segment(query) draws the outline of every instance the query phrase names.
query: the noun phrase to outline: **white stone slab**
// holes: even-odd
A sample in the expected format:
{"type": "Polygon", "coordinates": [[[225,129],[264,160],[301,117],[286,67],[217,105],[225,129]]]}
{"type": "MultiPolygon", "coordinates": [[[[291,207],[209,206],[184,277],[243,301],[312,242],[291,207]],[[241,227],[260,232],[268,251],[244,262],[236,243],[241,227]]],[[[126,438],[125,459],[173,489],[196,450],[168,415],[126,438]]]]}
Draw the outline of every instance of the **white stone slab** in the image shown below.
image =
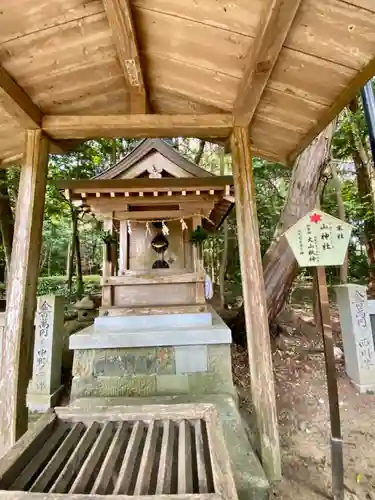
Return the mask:
{"type": "Polygon", "coordinates": [[[344,350],[346,372],[356,387],[362,392],[375,389],[375,352],[369,312],[368,309],[367,292],[365,286],[351,284],[349,285],[342,285],[335,287],[340,314],[340,319],[344,350]]]}
{"type": "Polygon", "coordinates": [[[207,345],[193,345],[189,346],[175,346],[175,352],[176,374],[184,374],[200,372],[207,372],[208,366],[208,362],[207,345]]]}
{"type": "Polygon", "coordinates": [[[205,313],[170,314],[152,315],[116,316],[100,316],[95,319],[94,324],[96,331],[100,332],[107,331],[121,331],[139,329],[144,329],[183,328],[192,328],[212,325],[212,315],[210,311],[205,313]]]}

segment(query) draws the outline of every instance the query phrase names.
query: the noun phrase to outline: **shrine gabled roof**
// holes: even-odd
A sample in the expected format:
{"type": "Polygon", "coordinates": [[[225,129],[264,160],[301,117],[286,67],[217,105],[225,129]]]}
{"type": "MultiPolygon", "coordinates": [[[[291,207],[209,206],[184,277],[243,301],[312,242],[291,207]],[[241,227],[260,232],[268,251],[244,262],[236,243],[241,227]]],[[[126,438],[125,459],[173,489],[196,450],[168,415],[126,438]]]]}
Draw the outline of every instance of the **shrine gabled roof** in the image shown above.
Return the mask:
{"type": "Polygon", "coordinates": [[[42,128],[53,141],[53,152],[62,151],[73,145],[67,141],[106,137],[170,137],[179,136],[227,140],[234,125],[250,128],[253,155],[289,164],[341,110],[375,72],[375,0],[119,0],[1,0],[0,11],[0,163],[6,165],[24,153],[24,129],[42,128]]]}
{"type": "Polygon", "coordinates": [[[196,164],[188,160],[171,146],[161,139],[145,139],[138,144],[130,153],[102,173],[95,177],[96,180],[107,179],[116,179],[129,170],[135,165],[154,152],[158,152],[165,158],[177,166],[184,171],[190,176],[195,177],[210,177],[214,175],[196,164]]]}

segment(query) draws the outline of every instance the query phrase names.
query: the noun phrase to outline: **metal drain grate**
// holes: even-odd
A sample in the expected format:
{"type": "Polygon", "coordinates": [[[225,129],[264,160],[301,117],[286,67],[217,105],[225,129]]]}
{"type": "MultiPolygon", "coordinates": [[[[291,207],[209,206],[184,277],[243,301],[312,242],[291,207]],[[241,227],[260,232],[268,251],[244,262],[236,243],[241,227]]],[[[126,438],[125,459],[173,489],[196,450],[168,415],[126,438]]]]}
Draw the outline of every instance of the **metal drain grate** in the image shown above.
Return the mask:
{"type": "Polygon", "coordinates": [[[74,494],[108,495],[112,496],[121,495],[141,496],[148,495],[181,495],[192,494],[216,497],[237,498],[223,439],[213,405],[169,405],[165,407],[156,406],[131,409],[115,408],[94,409],[95,414],[67,408],[56,409],[58,415],[50,414],[45,416],[46,424],[38,422],[41,429],[30,443],[13,459],[7,455],[0,463],[0,489],[10,491],[25,491],[30,495],[42,493],[44,499],[48,500],[49,494],[69,494],[70,499],[74,494]]]}

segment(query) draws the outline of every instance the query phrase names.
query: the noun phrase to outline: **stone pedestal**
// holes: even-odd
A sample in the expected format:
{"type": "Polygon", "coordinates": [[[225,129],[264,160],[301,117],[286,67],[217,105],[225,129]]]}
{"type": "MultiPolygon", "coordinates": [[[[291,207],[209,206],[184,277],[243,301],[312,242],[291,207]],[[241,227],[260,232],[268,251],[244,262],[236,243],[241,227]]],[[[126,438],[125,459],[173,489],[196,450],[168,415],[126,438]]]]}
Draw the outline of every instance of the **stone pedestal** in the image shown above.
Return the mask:
{"type": "Polygon", "coordinates": [[[144,396],[182,394],[203,394],[228,393],[235,396],[231,367],[231,332],[214,310],[210,309],[208,313],[137,316],[112,316],[96,318],[94,325],[78,332],[70,337],[70,348],[74,350],[73,375],[71,398],[86,397],[144,396]]]}
{"type": "Polygon", "coordinates": [[[362,393],[371,392],[375,391],[375,352],[368,306],[366,287],[360,285],[350,284],[335,287],[340,314],[340,318],[344,350],[346,372],[357,389],[362,393]]]}
{"type": "Polygon", "coordinates": [[[28,388],[27,403],[29,410],[34,411],[44,411],[55,405],[62,387],[61,382],[61,366],[63,342],[64,322],[64,297],[50,295],[38,297],[37,308],[35,318],[35,337],[33,365],[33,375],[28,388]]]}

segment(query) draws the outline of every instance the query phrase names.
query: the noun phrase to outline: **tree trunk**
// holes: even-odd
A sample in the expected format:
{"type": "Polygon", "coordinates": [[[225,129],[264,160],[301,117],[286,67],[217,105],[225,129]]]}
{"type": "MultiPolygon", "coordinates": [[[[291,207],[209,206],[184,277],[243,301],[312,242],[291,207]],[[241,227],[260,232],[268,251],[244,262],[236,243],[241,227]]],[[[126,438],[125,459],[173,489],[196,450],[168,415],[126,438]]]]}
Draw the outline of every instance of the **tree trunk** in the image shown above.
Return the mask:
{"type": "MultiPolygon", "coordinates": [[[[221,309],[225,309],[225,276],[227,267],[228,255],[228,222],[227,217],[223,223],[223,247],[221,257],[219,275],[220,301],[220,305],[221,309]]],[[[225,175],[225,154],[223,149],[220,153],[220,175],[223,176],[225,175]]]]}
{"type": "Polygon", "coordinates": [[[352,114],[351,119],[351,126],[350,130],[353,149],[352,155],[356,170],[357,178],[358,194],[361,204],[362,217],[364,230],[364,237],[369,267],[368,292],[369,298],[375,298],[375,226],[374,203],[374,196],[369,168],[369,160],[366,147],[362,142],[360,138],[359,129],[354,115],[358,110],[358,103],[355,98],[349,105],[349,109],[352,114]]]}
{"type": "MultiPolygon", "coordinates": [[[[332,176],[332,180],[336,194],[337,203],[338,209],[338,216],[341,220],[345,221],[346,219],[345,208],[342,195],[341,188],[341,182],[337,172],[336,165],[332,161],[330,167],[332,176]]],[[[344,263],[340,268],[340,283],[343,284],[347,283],[348,277],[348,253],[346,255],[344,263]]]]}
{"type": "Polygon", "coordinates": [[[199,147],[194,159],[194,161],[198,166],[200,162],[203,155],[204,150],[206,141],[204,140],[200,140],[199,147]]]}
{"type": "MultiPolygon", "coordinates": [[[[75,235],[75,241],[74,239],[75,245],[76,266],[77,284],[77,294],[78,298],[82,298],[84,291],[82,271],[82,262],[81,257],[80,240],[78,230],[78,224],[77,225],[75,235]]],[[[78,223],[78,218],[76,214],[77,222],[78,223]]]]}
{"type": "MultiPolygon", "coordinates": [[[[285,238],[281,237],[284,232],[292,226],[301,218],[314,208],[316,201],[320,179],[326,165],[329,154],[331,141],[335,128],[335,122],[329,125],[301,155],[294,166],[286,203],[275,231],[273,240],[263,259],[263,270],[267,302],[269,323],[273,322],[283,307],[288,296],[290,288],[298,272],[298,264],[285,238]]],[[[238,341],[242,339],[241,334],[245,329],[243,306],[230,325],[234,336],[238,335],[238,341]]]]}
{"type": "Polygon", "coordinates": [[[80,242],[78,232],[77,232],[75,240],[75,245],[76,263],[77,285],[77,294],[78,298],[82,298],[84,291],[83,279],[82,270],[81,254],[80,249],[80,242]]]}
{"type": "Polygon", "coordinates": [[[13,213],[11,208],[9,195],[8,191],[7,180],[7,174],[5,169],[1,169],[0,172],[0,228],[3,244],[7,268],[9,274],[9,269],[11,256],[13,239],[14,227],[14,220],[13,213]]]}
{"type": "Polygon", "coordinates": [[[74,267],[75,249],[76,245],[75,242],[76,241],[77,225],[78,223],[76,210],[71,206],[72,223],[72,227],[71,240],[69,246],[69,250],[67,270],[67,284],[69,296],[71,295],[72,291],[73,271],[74,267]]]}

